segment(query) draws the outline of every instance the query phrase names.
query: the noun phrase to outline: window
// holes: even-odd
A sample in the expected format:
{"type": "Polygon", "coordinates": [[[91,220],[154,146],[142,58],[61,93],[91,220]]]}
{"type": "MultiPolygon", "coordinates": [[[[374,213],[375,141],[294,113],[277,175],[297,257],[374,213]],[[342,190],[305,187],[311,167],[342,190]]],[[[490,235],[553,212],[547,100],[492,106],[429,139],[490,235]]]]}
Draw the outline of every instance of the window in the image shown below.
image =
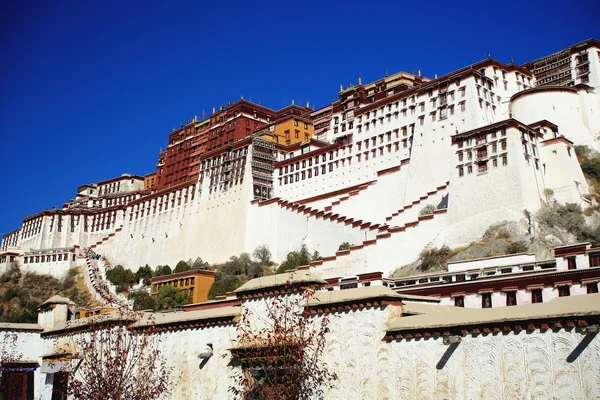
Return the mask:
{"type": "Polygon", "coordinates": [[[472,173],[472,167],[470,164],[467,168],[467,173],[470,174],[472,173]]]}
{"type": "Polygon", "coordinates": [[[566,285],[562,286],[560,286],[558,287],[558,291],[559,297],[563,297],[570,296],[570,286],[566,285]]]}
{"type": "Polygon", "coordinates": [[[464,307],[464,296],[456,296],[454,299],[455,306],[458,307],[464,307]]]}
{"type": "Polygon", "coordinates": [[[517,292],[515,291],[508,291],[510,292],[506,292],[506,306],[516,306],[517,304],[517,292]]]}
{"type": "Polygon", "coordinates": [[[532,303],[541,303],[543,302],[542,289],[535,289],[531,290],[532,297],[531,300],[532,303]]]}
{"type": "Polygon", "coordinates": [[[502,158],[502,165],[505,166],[507,165],[507,157],[505,156],[503,157],[502,158]]]}
{"type": "Polygon", "coordinates": [[[482,296],[482,308],[491,308],[492,306],[492,293],[483,293],[482,296]]]}
{"type": "Polygon", "coordinates": [[[442,120],[447,118],[447,113],[448,109],[445,107],[440,110],[440,119],[442,120]]]}
{"type": "Polygon", "coordinates": [[[573,255],[573,257],[568,257],[567,260],[567,265],[569,270],[573,270],[576,269],[576,259],[573,255]]]}
{"type": "Polygon", "coordinates": [[[591,254],[589,257],[590,268],[591,267],[599,267],[600,265],[600,254],[591,254]]]}

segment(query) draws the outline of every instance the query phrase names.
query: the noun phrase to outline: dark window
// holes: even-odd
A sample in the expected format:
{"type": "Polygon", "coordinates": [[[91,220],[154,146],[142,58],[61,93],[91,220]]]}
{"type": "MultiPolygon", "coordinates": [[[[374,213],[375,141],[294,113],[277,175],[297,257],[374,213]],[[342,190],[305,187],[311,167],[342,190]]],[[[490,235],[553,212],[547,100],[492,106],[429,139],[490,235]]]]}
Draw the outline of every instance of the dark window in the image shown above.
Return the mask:
{"type": "Polygon", "coordinates": [[[506,292],[506,305],[509,306],[513,306],[517,305],[517,300],[516,291],[509,291],[511,292],[506,292]]]}
{"type": "Polygon", "coordinates": [[[589,294],[598,293],[598,282],[595,282],[587,284],[587,293],[589,294]]]}
{"type": "Polygon", "coordinates": [[[566,286],[560,286],[558,287],[559,297],[571,296],[570,295],[570,287],[565,285],[566,286]]]}
{"type": "Polygon", "coordinates": [[[532,297],[531,302],[534,303],[541,303],[543,302],[542,289],[534,289],[530,292],[532,292],[532,297]]]}
{"type": "Polygon", "coordinates": [[[590,267],[596,267],[600,266],[600,254],[589,255],[590,263],[590,267]]]}
{"type": "Polygon", "coordinates": [[[457,307],[464,307],[464,296],[458,296],[454,298],[456,308],[457,307]]]}
{"type": "Polygon", "coordinates": [[[574,257],[568,257],[567,260],[568,269],[571,270],[576,269],[576,258],[574,257]]]}
{"type": "Polygon", "coordinates": [[[492,293],[483,293],[482,296],[482,308],[491,308],[492,306],[492,293]]]}

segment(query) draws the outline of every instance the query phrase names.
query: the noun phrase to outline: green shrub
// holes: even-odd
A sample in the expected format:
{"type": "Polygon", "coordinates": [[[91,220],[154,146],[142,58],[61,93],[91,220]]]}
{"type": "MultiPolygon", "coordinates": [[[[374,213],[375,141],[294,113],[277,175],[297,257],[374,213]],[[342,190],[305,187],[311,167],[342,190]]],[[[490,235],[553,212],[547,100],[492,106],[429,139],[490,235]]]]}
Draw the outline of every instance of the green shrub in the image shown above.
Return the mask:
{"type": "Polygon", "coordinates": [[[589,146],[583,145],[576,145],[574,147],[576,155],[579,156],[586,158],[591,154],[591,149],[589,146]]]}
{"type": "Polygon", "coordinates": [[[344,242],[338,246],[338,251],[347,250],[353,245],[348,242],[344,242]]]}
{"type": "Polygon", "coordinates": [[[600,177],[600,158],[593,157],[595,158],[590,158],[582,160],[580,164],[583,172],[586,177],[593,180],[597,181],[600,177]]]}
{"type": "Polygon", "coordinates": [[[419,215],[422,216],[426,215],[430,215],[434,213],[436,209],[436,206],[431,204],[428,205],[427,205],[422,209],[420,210],[419,215]]]}
{"type": "Polygon", "coordinates": [[[286,271],[298,268],[300,266],[308,265],[312,261],[311,256],[306,246],[307,245],[302,245],[300,251],[293,251],[287,254],[286,259],[279,267],[275,273],[282,273],[286,271]]]}

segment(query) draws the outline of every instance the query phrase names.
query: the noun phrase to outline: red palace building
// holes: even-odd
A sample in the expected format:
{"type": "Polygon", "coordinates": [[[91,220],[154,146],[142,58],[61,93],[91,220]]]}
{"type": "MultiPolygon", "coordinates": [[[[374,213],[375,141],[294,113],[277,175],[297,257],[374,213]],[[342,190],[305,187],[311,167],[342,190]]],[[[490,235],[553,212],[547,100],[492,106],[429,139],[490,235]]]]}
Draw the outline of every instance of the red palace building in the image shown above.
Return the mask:
{"type": "Polygon", "coordinates": [[[201,159],[204,153],[223,147],[231,146],[237,141],[251,135],[272,122],[291,114],[310,119],[310,114],[313,110],[307,107],[303,107],[293,104],[277,111],[242,99],[226,107],[222,106],[218,111],[214,109],[210,117],[201,121],[196,118],[181,124],[180,128],[170,133],[168,147],[159,153],[156,176],[155,189],[159,191],[186,182],[199,180],[201,159]]]}

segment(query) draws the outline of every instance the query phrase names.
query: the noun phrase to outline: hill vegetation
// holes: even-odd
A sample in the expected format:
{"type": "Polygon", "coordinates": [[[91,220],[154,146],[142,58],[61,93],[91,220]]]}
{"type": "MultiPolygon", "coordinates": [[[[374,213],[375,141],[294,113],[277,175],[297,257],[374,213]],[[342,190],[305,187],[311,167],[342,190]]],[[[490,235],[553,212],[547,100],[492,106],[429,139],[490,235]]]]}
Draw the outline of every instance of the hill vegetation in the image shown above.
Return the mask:
{"type": "Polygon", "coordinates": [[[79,271],[75,268],[69,270],[67,276],[63,279],[58,279],[52,276],[28,272],[23,274],[18,264],[13,264],[10,269],[0,276],[0,321],[4,322],[27,323],[37,323],[37,310],[42,303],[54,295],[60,295],[69,298],[79,305],[86,306],[91,306],[95,305],[79,271]]]}

